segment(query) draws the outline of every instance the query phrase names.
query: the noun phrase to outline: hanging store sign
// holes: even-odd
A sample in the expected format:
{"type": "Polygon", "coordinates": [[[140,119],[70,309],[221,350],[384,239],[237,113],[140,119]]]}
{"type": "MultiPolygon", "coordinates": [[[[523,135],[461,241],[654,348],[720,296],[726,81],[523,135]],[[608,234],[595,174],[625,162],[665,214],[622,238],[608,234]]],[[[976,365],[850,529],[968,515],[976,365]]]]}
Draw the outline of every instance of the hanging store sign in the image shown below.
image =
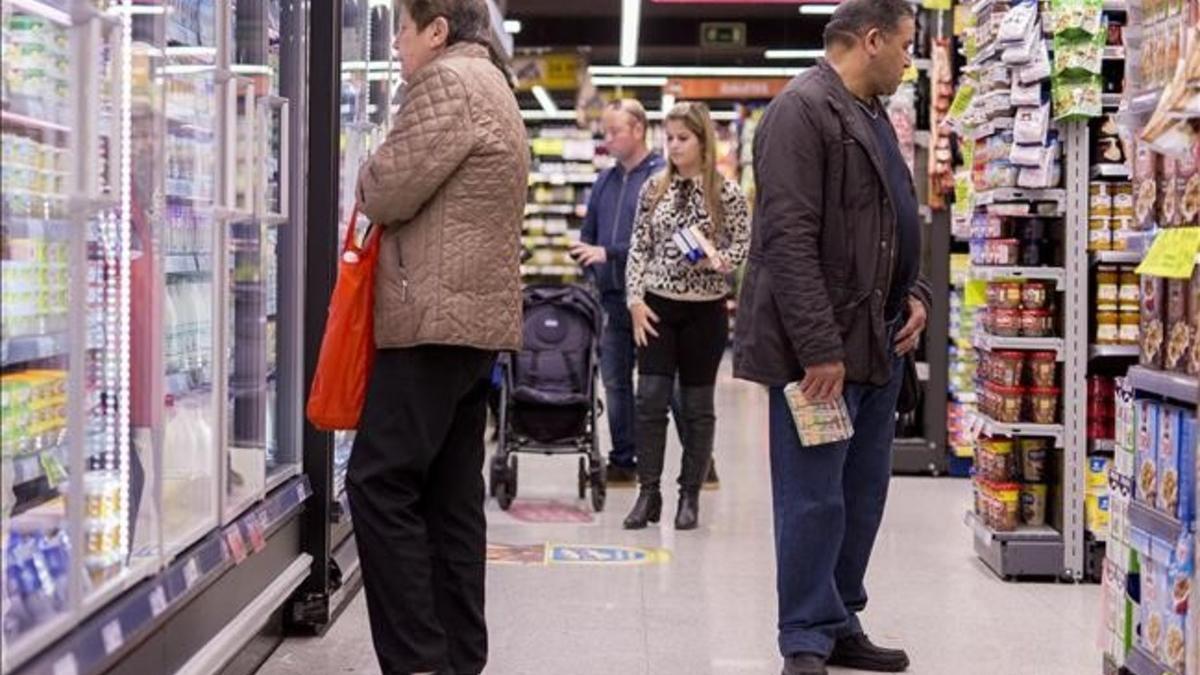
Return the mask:
{"type": "Polygon", "coordinates": [[[771,99],[781,93],[790,80],[785,78],[671,78],[663,90],[681,100],[738,100],[771,99]]]}
{"type": "Polygon", "coordinates": [[[541,86],[548,90],[574,90],[579,87],[583,64],[581,57],[576,54],[546,54],[531,56],[518,56],[513,58],[511,65],[518,81],[518,88],[525,92],[536,86],[541,86]]]}
{"type": "Polygon", "coordinates": [[[1172,228],[1163,230],[1158,234],[1144,260],[1136,270],[1138,274],[1164,278],[1183,279],[1191,278],[1196,262],[1197,254],[1200,250],[1200,228],[1172,228]]]}

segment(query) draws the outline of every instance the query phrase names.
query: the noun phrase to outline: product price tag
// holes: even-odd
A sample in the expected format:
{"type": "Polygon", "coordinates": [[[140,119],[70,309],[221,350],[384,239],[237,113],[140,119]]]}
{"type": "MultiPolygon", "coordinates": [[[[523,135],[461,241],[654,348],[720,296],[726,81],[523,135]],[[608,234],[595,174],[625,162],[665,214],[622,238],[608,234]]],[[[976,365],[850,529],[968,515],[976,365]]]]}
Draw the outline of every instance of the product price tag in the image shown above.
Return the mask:
{"type": "Polygon", "coordinates": [[[236,565],[239,564],[247,558],[246,545],[239,525],[235,523],[227,528],[224,533],[225,539],[236,565]]]}
{"type": "Polygon", "coordinates": [[[971,184],[968,179],[964,179],[960,178],[955,181],[955,198],[953,208],[954,213],[960,215],[970,215],[973,210],[973,193],[971,184]]]}
{"type": "Polygon", "coordinates": [[[150,593],[149,600],[152,616],[156,618],[162,614],[167,609],[167,602],[165,590],[162,586],[158,586],[150,593]]]}
{"type": "Polygon", "coordinates": [[[258,510],[251,513],[248,517],[246,522],[248,533],[248,538],[252,548],[255,553],[260,552],[265,548],[265,518],[262,510],[258,510]]]}
{"type": "Polygon", "coordinates": [[[964,304],[968,307],[985,307],[987,303],[987,282],[982,280],[976,280],[972,279],[967,281],[964,288],[964,304]]]}
{"type": "Polygon", "coordinates": [[[187,589],[191,589],[199,579],[200,573],[198,563],[194,557],[188,559],[184,566],[183,571],[185,586],[187,589]]]}
{"type": "Polygon", "coordinates": [[[947,120],[953,123],[961,119],[966,113],[974,99],[976,94],[975,86],[969,83],[964,83],[958,89],[952,102],[947,116],[947,120]]]}
{"type": "Polygon", "coordinates": [[[952,4],[950,0],[923,0],[922,5],[925,9],[932,10],[950,11],[952,4]]]}
{"type": "Polygon", "coordinates": [[[53,669],[53,675],[78,675],[78,667],[76,658],[73,653],[69,653],[59,658],[54,664],[53,669]]]}
{"type": "Polygon", "coordinates": [[[101,633],[106,655],[110,655],[117,651],[124,644],[124,638],[122,629],[119,620],[113,620],[102,628],[101,633]]]}
{"type": "Polygon", "coordinates": [[[1194,268],[1197,254],[1200,250],[1200,227],[1164,229],[1158,234],[1143,262],[1136,270],[1137,274],[1174,279],[1190,279],[1194,268]]]}

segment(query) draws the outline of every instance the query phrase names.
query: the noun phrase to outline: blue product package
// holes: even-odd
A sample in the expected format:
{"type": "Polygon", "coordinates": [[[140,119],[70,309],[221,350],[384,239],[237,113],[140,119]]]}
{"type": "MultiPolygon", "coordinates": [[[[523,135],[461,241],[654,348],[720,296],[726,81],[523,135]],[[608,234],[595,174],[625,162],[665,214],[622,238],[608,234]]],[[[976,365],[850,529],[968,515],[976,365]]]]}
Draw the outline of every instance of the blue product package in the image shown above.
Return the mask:
{"type": "Polygon", "coordinates": [[[1195,521],[1196,513],[1195,493],[1196,487],[1196,463],[1197,419],[1194,413],[1185,412],[1182,418],[1179,459],[1179,500],[1177,517],[1182,522],[1189,526],[1195,521]]]}

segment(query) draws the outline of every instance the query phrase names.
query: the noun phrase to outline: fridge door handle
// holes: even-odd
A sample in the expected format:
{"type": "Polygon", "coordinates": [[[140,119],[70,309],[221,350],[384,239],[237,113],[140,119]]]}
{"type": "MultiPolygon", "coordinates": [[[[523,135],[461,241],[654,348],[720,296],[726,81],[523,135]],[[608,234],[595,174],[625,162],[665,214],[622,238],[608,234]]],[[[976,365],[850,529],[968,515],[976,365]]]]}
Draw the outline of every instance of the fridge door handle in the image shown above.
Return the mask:
{"type": "MultiPolygon", "coordinates": [[[[263,110],[263,130],[270,129],[272,112],[278,109],[280,118],[279,191],[279,211],[271,211],[268,206],[269,202],[266,195],[267,185],[261,185],[264,217],[270,223],[279,224],[287,222],[289,218],[289,202],[291,145],[290,140],[290,100],[284,97],[268,96],[260,100],[263,110]]],[[[265,134],[265,142],[269,154],[269,134],[265,134]]]]}
{"type": "Polygon", "coordinates": [[[238,115],[238,102],[240,93],[245,90],[246,101],[244,119],[251,126],[247,133],[248,139],[251,144],[256,136],[254,127],[256,122],[255,86],[252,79],[234,76],[226,80],[226,127],[224,135],[224,206],[228,214],[235,219],[247,219],[253,217],[254,205],[253,179],[255,170],[255,153],[241,153],[242,145],[239,134],[243,117],[238,115]],[[240,174],[248,177],[244,201],[238,199],[238,178],[240,174]]]}

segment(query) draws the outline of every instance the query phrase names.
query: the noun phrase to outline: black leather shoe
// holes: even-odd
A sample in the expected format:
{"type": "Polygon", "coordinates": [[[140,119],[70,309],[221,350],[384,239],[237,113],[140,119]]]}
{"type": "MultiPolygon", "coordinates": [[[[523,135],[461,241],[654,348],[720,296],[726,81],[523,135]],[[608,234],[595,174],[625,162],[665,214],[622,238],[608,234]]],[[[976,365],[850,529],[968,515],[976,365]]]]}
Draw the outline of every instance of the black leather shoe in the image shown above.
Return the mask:
{"type": "Polygon", "coordinates": [[[882,648],[872,643],[865,634],[860,633],[855,635],[837,640],[832,653],[828,660],[829,665],[873,672],[905,672],[910,664],[909,657],[904,650],[882,648]]]}
{"type": "Polygon", "coordinates": [[[660,521],[662,506],[662,497],[659,489],[642,487],[634,506],[624,522],[624,529],[644,529],[648,523],[656,523],[660,521]]]}
{"type": "Polygon", "coordinates": [[[799,653],[786,658],[784,662],[784,666],[781,675],[827,675],[826,660],[818,654],[804,653],[799,653]]]}
{"type": "Polygon", "coordinates": [[[609,462],[606,471],[606,479],[608,487],[633,487],[637,485],[637,471],[636,466],[632,467],[627,467],[609,462]]]}
{"type": "Polygon", "coordinates": [[[692,530],[698,528],[698,509],[699,495],[691,492],[680,492],[675,525],[675,530],[692,530]]]}

